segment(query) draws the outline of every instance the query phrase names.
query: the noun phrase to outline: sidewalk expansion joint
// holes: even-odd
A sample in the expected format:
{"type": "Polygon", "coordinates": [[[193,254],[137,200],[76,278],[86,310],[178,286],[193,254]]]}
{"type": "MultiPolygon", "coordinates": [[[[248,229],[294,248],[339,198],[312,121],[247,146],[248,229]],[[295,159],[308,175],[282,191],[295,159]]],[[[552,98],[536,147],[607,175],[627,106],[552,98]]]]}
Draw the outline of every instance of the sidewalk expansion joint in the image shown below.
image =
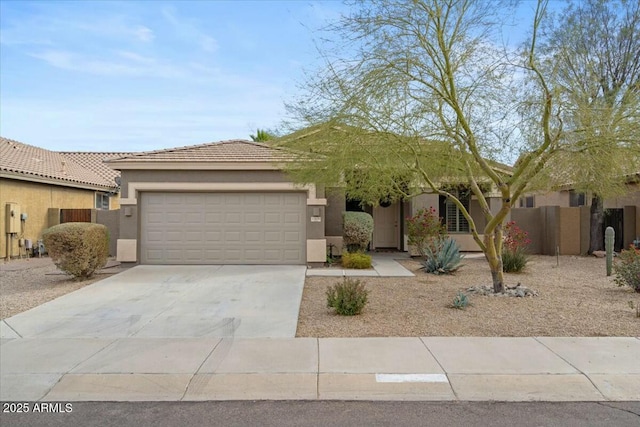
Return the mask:
{"type": "Polygon", "coordinates": [[[532,337],[533,339],[547,349],[566,363],[573,368],[587,379],[592,385],[598,393],[602,396],[604,401],[611,401],[606,396],[600,389],[593,381],[590,376],[575,366],[568,360],[557,353],[555,351],[538,339],[538,337],[532,337]]]}

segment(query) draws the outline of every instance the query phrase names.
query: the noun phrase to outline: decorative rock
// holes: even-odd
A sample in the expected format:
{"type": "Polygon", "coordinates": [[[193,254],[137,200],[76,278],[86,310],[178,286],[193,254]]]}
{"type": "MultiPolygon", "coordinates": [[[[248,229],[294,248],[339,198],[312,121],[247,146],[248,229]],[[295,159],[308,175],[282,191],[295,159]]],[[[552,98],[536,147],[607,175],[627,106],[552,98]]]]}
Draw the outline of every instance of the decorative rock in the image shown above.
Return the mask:
{"type": "Polygon", "coordinates": [[[592,255],[598,258],[604,258],[606,256],[606,252],[604,251],[594,251],[593,250],[592,255]]]}
{"type": "Polygon", "coordinates": [[[493,293],[493,286],[484,285],[474,286],[467,289],[466,292],[473,294],[485,296],[510,297],[519,297],[521,298],[529,296],[538,296],[538,292],[529,288],[525,287],[518,283],[517,285],[512,287],[506,286],[504,293],[493,293]]]}

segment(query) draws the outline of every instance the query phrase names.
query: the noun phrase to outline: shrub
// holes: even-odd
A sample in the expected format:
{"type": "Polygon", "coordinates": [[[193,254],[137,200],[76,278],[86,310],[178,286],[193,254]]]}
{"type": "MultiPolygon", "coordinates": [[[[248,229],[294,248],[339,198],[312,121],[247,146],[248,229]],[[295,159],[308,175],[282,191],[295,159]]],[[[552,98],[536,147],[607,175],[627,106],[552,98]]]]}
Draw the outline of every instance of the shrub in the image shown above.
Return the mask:
{"type": "Polygon", "coordinates": [[[528,256],[524,250],[520,248],[515,250],[504,248],[502,253],[503,271],[509,273],[518,273],[523,271],[528,261],[528,256]]]}
{"type": "Polygon", "coordinates": [[[368,292],[360,280],[346,278],[332,287],[328,287],[326,292],[327,300],[327,308],[334,308],[337,314],[350,316],[359,314],[367,303],[368,296],[368,292]]]}
{"type": "Polygon", "coordinates": [[[435,250],[433,250],[427,246],[425,249],[425,259],[423,262],[423,268],[426,272],[436,274],[450,274],[458,270],[462,265],[460,264],[464,256],[460,254],[458,244],[452,239],[448,237],[446,238],[439,238],[434,241],[435,250]]]}
{"type": "Polygon", "coordinates": [[[629,286],[637,292],[640,293],[640,249],[637,249],[632,246],[627,250],[622,250],[615,263],[614,264],[614,271],[615,275],[614,282],[619,286],[629,286]]]}
{"type": "Polygon", "coordinates": [[[364,251],[370,243],[373,231],[373,219],[370,214],[363,212],[343,212],[343,243],[349,252],[364,251]]]}
{"type": "Polygon", "coordinates": [[[73,223],[66,223],[54,226],[44,231],[43,236],[44,243],[51,258],[59,269],[77,278],[88,278],[98,269],[105,265],[109,254],[109,236],[108,229],[103,225],[99,224],[75,222],[73,223]]]}
{"type": "Polygon", "coordinates": [[[441,221],[433,207],[418,210],[414,216],[407,218],[406,222],[407,226],[408,243],[416,248],[419,255],[425,257],[425,247],[428,246],[435,251],[435,240],[446,235],[447,233],[445,225],[441,221]]]}
{"type": "Polygon", "coordinates": [[[505,248],[509,249],[514,251],[518,249],[525,249],[531,242],[528,236],[528,232],[524,231],[518,226],[517,226],[515,221],[508,221],[504,228],[503,237],[503,244],[505,248]]]}
{"type": "Polygon", "coordinates": [[[342,256],[342,265],[344,268],[361,269],[366,269],[371,268],[372,264],[372,258],[368,255],[360,252],[356,252],[352,253],[345,252],[342,256]]]}
{"type": "Polygon", "coordinates": [[[528,237],[528,233],[516,225],[515,221],[509,221],[504,228],[503,248],[502,259],[504,272],[511,273],[522,272],[528,261],[528,256],[526,252],[526,246],[532,242],[528,237]]]}

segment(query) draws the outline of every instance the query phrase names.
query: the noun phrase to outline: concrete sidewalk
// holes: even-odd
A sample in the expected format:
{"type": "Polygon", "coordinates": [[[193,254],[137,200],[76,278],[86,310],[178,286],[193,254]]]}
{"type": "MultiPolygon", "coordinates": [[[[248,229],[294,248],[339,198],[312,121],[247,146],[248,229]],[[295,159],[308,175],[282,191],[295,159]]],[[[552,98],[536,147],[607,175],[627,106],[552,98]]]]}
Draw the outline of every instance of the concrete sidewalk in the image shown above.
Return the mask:
{"type": "Polygon", "coordinates": [[[410,257],[407,253],[399,252],[373,252],[368,254],[372,256],[372,269],[363,270],[359,269],[327,268],[311,268],[307,269],[306,276],[355,277],[413,277],[415,275],[401,265],[397,260],[410,257]]]}
{"type": "Polygon", "coordinates": [[[127,338],[7,338],[0,340],[0,400],[89,401],[274,400],[412,400],[435,401],[640,401],[640,337],[602,338],[491,338],[469,337],[385,338],[281,338],[267,339],[209,338],[127,338]]]}

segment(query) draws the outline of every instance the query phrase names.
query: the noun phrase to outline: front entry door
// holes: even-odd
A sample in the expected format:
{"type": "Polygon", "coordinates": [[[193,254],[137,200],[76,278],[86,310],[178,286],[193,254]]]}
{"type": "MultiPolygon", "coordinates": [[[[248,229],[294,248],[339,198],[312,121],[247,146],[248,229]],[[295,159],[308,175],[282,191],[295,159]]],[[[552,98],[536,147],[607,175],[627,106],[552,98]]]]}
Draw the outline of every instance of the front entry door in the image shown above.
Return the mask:
{"type": "Polygon", "coordinates": [[[399,230],[398,226],[399,214],[399,203],[393,203],[387,207],[377,206],[373,208],[374,229],[373,236],[373,244],[374,248],[399,248],[399,230]]]}

